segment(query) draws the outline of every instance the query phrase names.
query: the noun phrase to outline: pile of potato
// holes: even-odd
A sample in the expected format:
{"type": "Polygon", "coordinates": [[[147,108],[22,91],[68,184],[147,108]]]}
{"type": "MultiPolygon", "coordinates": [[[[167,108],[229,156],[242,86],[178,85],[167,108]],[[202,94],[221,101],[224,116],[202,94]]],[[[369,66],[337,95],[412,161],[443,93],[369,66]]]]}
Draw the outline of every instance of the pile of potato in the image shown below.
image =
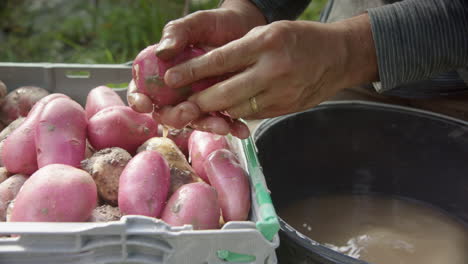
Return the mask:
{"type": "Polygon", "coordinates": [[[169,130],[167,137],[161,136],[161,128],[149,114],[135,112],[127,106],[113,90],[105,86],[96,87],[88,95],[85,108],[64,94],[49,94],[46,90],[36,87],[23,87],[6,94],[6,86],[0,82],[1,110],[0,121],[7,126],[0,134],[0,205],[0,221],[84,222],[116,221],[123,215],[141,215],[158,218],[173,226],[191,224],[196,229],[217,229],[225,222],[247,220],[250,209],[250,187],[248,178],[225,137],[188,128],[180,130],[169,130]]]}

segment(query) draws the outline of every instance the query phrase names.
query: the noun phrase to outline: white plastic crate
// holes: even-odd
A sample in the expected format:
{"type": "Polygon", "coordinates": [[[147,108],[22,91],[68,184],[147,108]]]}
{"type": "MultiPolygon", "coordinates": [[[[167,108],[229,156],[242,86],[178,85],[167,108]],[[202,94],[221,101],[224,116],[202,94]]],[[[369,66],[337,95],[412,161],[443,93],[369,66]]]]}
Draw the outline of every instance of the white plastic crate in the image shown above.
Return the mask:
{"type": "MultiPolygon", "coordinates": [[[[192,230],[192,226],[172,227],[157,219],[140,216],[125,216],[119,221],[103,223],[60,223],[0,222],[0,236],[16,234],[21,236],[14,238],[0,238],[0,263],[48,263],[146,263],[165,264],[247,263],[270,264],[277,263],[275,251],[279,244],[278,232],[279,225],[256,153],[252,139],[240,140],[230,136],[230,141],[243,166],[249,174],[252,193],[252,207],[249,216],[250,221],[229,222],[219,230],[192,230]]],[[[86,96],[91,89],[100,85],[121,86],[115,89],[125,101],[126,87],[131,78],[131,65],[98,65],[31,63],[0,63],[0,78],[10,90],[27,85],[35,85],[47,89],[51,92],[66,94],[82,105],[86,103],[86,96]]]]}

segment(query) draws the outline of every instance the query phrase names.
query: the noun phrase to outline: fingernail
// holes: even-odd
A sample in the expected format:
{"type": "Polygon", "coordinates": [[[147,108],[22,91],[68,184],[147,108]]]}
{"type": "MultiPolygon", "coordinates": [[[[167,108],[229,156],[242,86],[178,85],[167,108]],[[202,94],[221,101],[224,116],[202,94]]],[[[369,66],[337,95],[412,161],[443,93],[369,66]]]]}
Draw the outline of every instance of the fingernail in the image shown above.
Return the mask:
{"type": "Polygon", "coordinates": [[[181,81],[182,77],[182,75],[178,72],[173,71],[169,71],[165,76],[165,82],[170,86],[174,86],[181,81]]]}
{"type": "Polygon", "coordinates": [[[166,38],[161,42],[159,43],[157,47],[156,52],[157,55],[163,52],[172,47],[175,43],[175,41],[171,38],[166,38]]]}

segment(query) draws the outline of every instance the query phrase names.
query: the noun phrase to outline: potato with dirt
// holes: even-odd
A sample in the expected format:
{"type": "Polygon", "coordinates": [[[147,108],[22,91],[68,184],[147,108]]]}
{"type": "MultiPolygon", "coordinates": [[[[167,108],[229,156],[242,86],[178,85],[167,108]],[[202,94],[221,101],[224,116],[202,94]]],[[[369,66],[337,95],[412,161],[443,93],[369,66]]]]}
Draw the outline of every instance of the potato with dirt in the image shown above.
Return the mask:
{"type": "Polygon", "coordinates": [[[6,216],[8,207],[11,201],[15,199],[21,188],[28,178],[24,175],[20,174],[15,175],[11,176],[0,184],[0,221],[6,221],[6,216]]]}
{"type": "Polygon", "coordinates": [[[106,86],[98,86],[90,91],[87,96],[87,99],[85,107],[86,115],[87,119],[89,119],[95,114],[101,110],[111,106],[125,106],[124,102],[116,92],[110,88],[106,86]]]}
{"type": "Polygon", "coordinates": [[[159,218],[162,211],[167,200],[170,184],[170,171],[168,163],[161,154],[155,151],[142,151],[129,161],[120,177],[118,199],[119,208],[123,215],[141,215],[159,218]]]}
{"type": "Polygon", "coordinates": [[[204,164],[204,168],[212,186],[216,189],[222,213],[223,218],[226,222],[231,221],[246,221],[251,207],[250,198],[251,193],[249,181],[247,174],[238,161],[236,156],[230,151],[226,149],[220,149],[211,153],[207,158],[204,164]]]}
{"type": "Polygon", "coordinates": [[[191,128],[185,127],[187,128],[179,129],[169,129],[167,137],[171,139],[187,158],[189,155],[189,150],[188,145],[189,139],[194,130],[191,128]]]}
{"type": "Polygon", "coordinates": [[[7,179],[10,175],[10,174],[6,169],[5,167],[0,167],[0,184],[7,179]]]}
{"type": "Polygon", "coordinates": [[[88,159],[81,161],[81,167],[91,175],[96,183],[99,196],[104,200],[111,205],[116,206],[118,205],[119,179],[125,167],[132,157],[126,150],[116,147],[103,149],[97,152],[88,159]]]}
{"type": "Polygon", "coordinates": [[[91,216],[89,220],[89,222],[103,222],[116,221],[120,220],[120,219],[122,215],[118,207],[116,207],[109,205],[103,205],[96,207],[93,211],[91,216]]]}
{"type": "Polygon", "coordinates": [[[97,203],[97,191],[95,183],[91,175],[84,171],[68,165],[58,164],[52,164],[43,167],[34,173],[25,183],[16,197],[10,219],[11,222],[84,222],[89,219],[97,203]]]}
{"type": "Polygon", "coordinates": [[[1,102],[3,98],[7,95],[8,91],[7,87],[4,82],[0,80],[0,102],[1,102]]]}
{"type": "Polygon", "coordinates": [[[0,141],[2,141],[6,139],[10,134],[24,122],[25,118],[26,117],[19,117],[19,118],[15,120],[12,122],[0,132],[0,141]]]}
{"type": "Polygon", "coordinates": [[[203,182],[187,184],[178,189],[170,198],[162,214],[161,219],[172,226],[180,226],[188,224],[192,225],[195,230],[206,229],[215,229],[219,228],[220,213],[220,209],[217,194],[214,188],[203,182]]]}
{"type": "Polygon", "coordinates": [[[158,44],[155,44],[143,49],[137,56],[133,62],[132,73],[137,92],[147,95],[152,101],[156,108],[159,109],[167,105],[174,105],[179,103],[186,99],[192,94],[203,90],[224,79],[220,77],[213,77],[204,79],[196,82],[190,85],[175,89],[168,86],[164,83],[164,74],[169,68],[193,58],[203,55],[206,52],[200,48],[189,46],[174,58],[168,61],[161,60],[156,55],[155,51],[158,44]]]}
{"type": "Polygon", "coordinates": [[[104,109],[95,114],[88,122],[88,138],[92,146],[98,150],[113,147],[119,147],[128,151],[129,153],[134,154],[137,148],[146,141],[157,134],[157,124],[151,117],[146,114],[138,113],[134,111],[129,107],[125,106],[112,106],[104,109]]]}
{"type": "Polygon", "coordinates": [[[30,175],[38,169],[35,136],[36,127],[39,122],[41,113],[46,105],[56,99],[61,98],[69,98],[65,95],[61,94],[52,94],[45,97],[35,104],[22,124],[10,134],[4,142],[1,154],[2,162],[9,172],[30,175]]]}
{"type": "Polygon", "coordinates": [[[0,109],[0,119],[3,124],[8,125],[13,121],[20,117],[26,117],[34,105],[41,99],[49,95],[48,91],[42,88],[33,86],[24,86],[14,90],[7,94],[1,104],[0,109]]]}
{"type": "Polygon", "coordinates": [[[85,157],[86,143],[87,121],[84,110],[78,103],[68,98],[58,98],[45,105],[35,129],[35,144],[36,146],[38,169],[50,164],[64,164],[79,168],[81,162],[85,157]]]}
{"type": "Polygon", "coordinates": [[[145,142],[143,145],[138,148],[138,152],[149,150],[159,152],[165,159],[168,163],[170,168],[171,179],[170,194],[174,193],[178,188],[185,184],[202,181],[196,174],[193,169],[188,162],[184,155],[172,140],[168,138],[160,137],[153,137],[145,142]]]}

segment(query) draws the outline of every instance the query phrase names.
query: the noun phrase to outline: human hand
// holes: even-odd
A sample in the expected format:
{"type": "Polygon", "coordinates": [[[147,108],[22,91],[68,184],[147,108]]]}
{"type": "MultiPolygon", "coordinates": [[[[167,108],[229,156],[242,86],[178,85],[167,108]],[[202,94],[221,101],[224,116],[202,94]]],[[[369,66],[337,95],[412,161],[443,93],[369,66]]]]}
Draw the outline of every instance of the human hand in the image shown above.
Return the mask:
{"type": "MultiPolygon", "coordinates": [[[[233,118],[258,119],[278,116],[308,109],[326,100],[342,89],[378,79],[376,56],[368,16],[364,15],[332,24],[298,21],[293,22],[287,21],[276,22],[269,25],[255,28],[242,38],[229,43],[191,60],[173,67],[167,71],[164,78],[167,85],[176,88],[210,76],[217,76],[230,72],[240,72],[230,78],[192,96],[182,104],[194,103],[199,109],[192,105],[192,120],[202,121],[202,114],[215,111],[223,111],[233,118]]],[[[166,122],[185,123],[191,120],[173,117],[166,122]]],[[[162,116],[172,114],[171,109],[161,114],[162,116]]],[[[209,126],[210,122],[204,121],[209,126]]]]}
{"type": "MultiPolygon", "coordinates": [[[[167,24],[163,32],[163,36],[157,50],[157,56],[163,59],[167,60],[172,58],[183,50],[187,45],[192,44],[200,46],[219,46],[233,40],[241,37],[254,27],[266,23],[265,19],[258,9],[249,0],[228,0],[218,9],[197,12],[185,17],[171,22],[167,24]]],[[[247,137],[249,133],[247,127],[242,123],[223,118],[220,115],[212,116],[203,119],[199,122],[194,118],[201,115],[197,106],[192,103],[185,102],[174,108],[169,106],[159,109],[154,112],[154,117],[164,124],[170,125],[176,128],[180,128],[188,124],[185,122],[177,122],[181,120],[191,120],[192,127],[202,130],[211,131],[220,134],[226,134],[230,132],[234,135],[243,138],[247,137]],[[204,124],[208,121],[209,125],[204,124]]],[[[129,88],[127,94],[127,98],[130,106],[135,110],[141,112],[151,112],[153,108],[150,98],[143,94],[137,92],[136,88],[133,83],[129,88]]]]}

